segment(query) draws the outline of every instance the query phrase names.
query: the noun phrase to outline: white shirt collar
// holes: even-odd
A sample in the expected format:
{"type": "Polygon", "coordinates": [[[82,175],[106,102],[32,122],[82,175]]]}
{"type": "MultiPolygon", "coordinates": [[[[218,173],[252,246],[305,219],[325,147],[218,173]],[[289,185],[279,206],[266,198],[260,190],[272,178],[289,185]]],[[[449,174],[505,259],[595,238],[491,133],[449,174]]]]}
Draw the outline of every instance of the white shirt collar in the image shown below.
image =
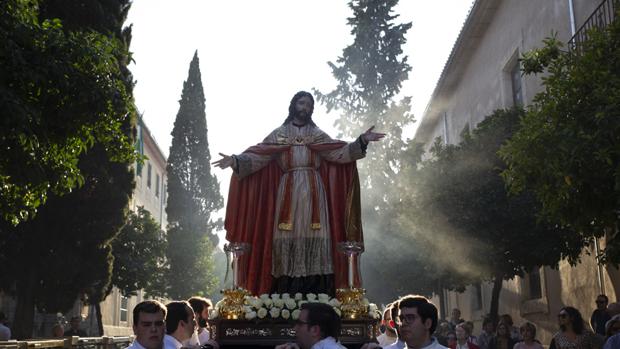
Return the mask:
{"type": "Polygon", "coordinates": [[[164,337],[164,349],[179,349],[183,347],[182,343],[180,342],[174,337],[170,335],[166,334],[164,337]]]}

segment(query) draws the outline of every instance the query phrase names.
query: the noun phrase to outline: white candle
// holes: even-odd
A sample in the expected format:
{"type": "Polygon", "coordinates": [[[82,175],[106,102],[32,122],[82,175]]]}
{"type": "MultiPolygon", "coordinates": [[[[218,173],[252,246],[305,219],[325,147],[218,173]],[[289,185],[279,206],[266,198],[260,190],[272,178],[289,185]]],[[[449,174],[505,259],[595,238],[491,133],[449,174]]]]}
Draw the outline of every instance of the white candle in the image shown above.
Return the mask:
{"type": "Polygon", "coordinates": [[[352,289],[353,289],[354,285],[353,274],[353,268],[354,256],[351,254],[349,254],[348,257],[348,280],[349,288],[352,289]]]}

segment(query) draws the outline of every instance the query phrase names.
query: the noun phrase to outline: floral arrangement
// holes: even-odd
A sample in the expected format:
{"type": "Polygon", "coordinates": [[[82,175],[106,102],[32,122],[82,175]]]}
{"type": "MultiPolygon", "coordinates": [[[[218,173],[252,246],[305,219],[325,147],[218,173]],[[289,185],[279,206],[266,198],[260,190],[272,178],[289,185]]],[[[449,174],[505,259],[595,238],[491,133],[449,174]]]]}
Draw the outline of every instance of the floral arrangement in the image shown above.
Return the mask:
{"type": "MultiPolygon", "coordinates": [[[[243,317],[247,320],[260,319],[269,319],[298,320],[300,313],[302,304],[310,302],[318,302],[331,305],[338,315],[342,316],[340,308],[342,304],[338,299],[329,297],[329,295],[322,293],[317,294],[309,293],[305,295],[298,293],[292,296],[287,292],[282,294],[263,294],[259,296],[245,296],[243,308],[244,313],[243,317]]],[[[376,304],[369,303],[368,299],[364,298],[363,303],[367,310],[367,316],[374,319],[378,319],[382,316],[376,304]]],[[[220,300],[215,306],[211,313],[211,318],[218,318],[224,300],[220,300]]]]}

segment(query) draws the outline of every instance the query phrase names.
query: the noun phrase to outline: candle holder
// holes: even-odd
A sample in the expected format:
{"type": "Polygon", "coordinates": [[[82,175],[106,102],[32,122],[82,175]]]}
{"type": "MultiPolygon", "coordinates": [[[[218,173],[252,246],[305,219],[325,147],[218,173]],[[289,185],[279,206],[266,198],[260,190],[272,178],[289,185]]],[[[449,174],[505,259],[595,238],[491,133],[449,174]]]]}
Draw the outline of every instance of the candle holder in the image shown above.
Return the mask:
{"type": "Polygon", "coordinates": [[[229,243],[224,245],[224,251],[226,254],[227,262],[227,266],[224,284],[229,285],[228,289],[236,289],[241,288],[241,285],[245,285],[247,275],[245,265],[240,265],[240,260],[243,255],[251,249],[251,245],[248,243],[229,243]],[[229,271],[232,271],[232,285],[230,285],[229,275],[229,271]]]}
{"type": "Polygon", "coordinates": [[[224,245],[224,250],[227,260],[227,269],[225,279],[225,284],[229,285],[229,271],[232,271],[232,284],[228,288],[221,291],[223,295],[222,304],[220,307],[220,316],[226,319],[238,319],[242,318],[244,311],[243,307],[244,305],[245,297],[251,294],[240,286],[245,284],[247,274],[245,269],[240,263],[240,258],[251,249],[251,245],[247,243],[230,243],[224,245]]]}
{"type": "Polygon", "coordinates": [[[347,256],[347,264],[348,288],[336,289],[336,297],[341,303],[341,307],[342,317],[348,319],[358,319],[367,314],[366,306],[363,301],[365,293],[364,288],[355,288],[355,274],[357,274],[360,285],[361,285],[360,265],[360,255],[364,249],[363,242],[347,241],[338,244],[338,250],[347,256]]]}

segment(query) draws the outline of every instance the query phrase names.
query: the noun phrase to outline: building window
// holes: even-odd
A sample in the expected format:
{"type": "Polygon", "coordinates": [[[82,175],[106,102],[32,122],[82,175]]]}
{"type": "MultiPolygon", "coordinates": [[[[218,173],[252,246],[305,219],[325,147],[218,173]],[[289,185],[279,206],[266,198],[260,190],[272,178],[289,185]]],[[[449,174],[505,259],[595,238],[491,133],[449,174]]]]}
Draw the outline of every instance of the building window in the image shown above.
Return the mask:
{"type": "Polygon", "coordinates": [[[162,181],[162,188],[163,186],[162,193],[162,200],[165,204],[167,197],[166,198],[167,193],[167,188],[165,183],[163,183],[163,178],[162,181]]]}
{"type": "Polygon", "coordinates": [[[147,187],[150,188],[151,188],[151,177],[152,167],[149,161],[147,168],[147,187]]]}
{"type": "Polygon", "coordinates": [[[121,296],[120,309],[120,321],[123,322],[127,322],[128,320],[128,297],[121,296]]]}
{"type": "Polygon", "coordinates": [[[474,289],[473,290],[473,300],[472,304],[473,310],[480,310],[483,308],[482,295],[482,283],[478,283],[473,285],[474,289]]]}
{"type": "Polygon", "coordinates": [[[540,268],[536,267],[528,274],[529,294],[529,299],[537,299],[542,298],[542,290],[541,281],[540,268]]]}
{"type": "Polygon", "coordinates": [[[159,174],[156,174],[155,189],[155,196],[158,197],[159,197],[160,189],[160,178],[159,174]]]}
{"type": "Polygon", "coordinates": [[[523,100],[522,85],[520,65],[518,60],[514,65],[510,72],[512,91],[513,105],[519,107],[523,106],[523,100]]]}

